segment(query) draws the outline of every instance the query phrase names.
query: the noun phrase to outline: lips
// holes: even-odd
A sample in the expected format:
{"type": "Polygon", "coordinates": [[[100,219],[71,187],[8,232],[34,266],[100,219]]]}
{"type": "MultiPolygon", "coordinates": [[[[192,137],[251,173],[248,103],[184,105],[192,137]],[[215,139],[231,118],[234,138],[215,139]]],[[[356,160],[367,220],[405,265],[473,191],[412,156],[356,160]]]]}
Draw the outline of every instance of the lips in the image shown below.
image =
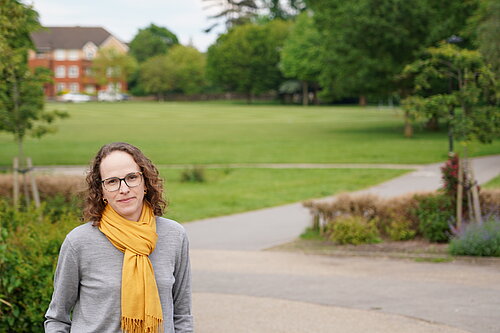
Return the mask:
{"type": "Polygon", "coordinates": [[[128,198],[119,200],[116,200],[121,203],[126,203],[131,202],[134,198],[135,197],[130,197],[132,198],[128,198]]]}

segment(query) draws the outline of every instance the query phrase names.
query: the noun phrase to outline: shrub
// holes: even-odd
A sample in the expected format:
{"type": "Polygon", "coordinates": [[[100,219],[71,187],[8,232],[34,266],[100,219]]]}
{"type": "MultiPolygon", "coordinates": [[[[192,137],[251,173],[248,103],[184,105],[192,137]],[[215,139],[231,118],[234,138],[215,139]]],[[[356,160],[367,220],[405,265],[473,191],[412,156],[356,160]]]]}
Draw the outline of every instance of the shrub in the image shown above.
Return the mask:
{"type": "Polygon", "coordinates": [[[482,189],[479,194],[479,198],[481,206],[481,211],[485,214],[496,214],[496,215],[500,214],[500,189],[482,189]]]}
{"type": "Polygon", "coordinates": [[[414,239],[416,235],[416,231],[412,229],[411,222],[406,220],[402,220],[394,219],[387,225],[385,231],[391,240],[398,241],[402,241],[414,239]]]}
{"type": "Polygon", "coordinates": [[[195,167],[186,169],[182,172],[181,177],[181,182],[186,182],[201,183],[206,181],[205,172],[204,173],[204,168],[196,166],[195,167]]]}
{"type": "Polygon", "coordinates": [[[491,218],[482,224],[469,224],[459,236],[453,239],[452,239],[449,246],[449,250],[452,255],[488,256],[493,256],[500,257],[500,217],[498,217],[491,218]]]}
{"type": "Polygon", "coordinates": [[[76,210],[71,207],[66,209],[52,210],[44,203],[41,208],[23,207],[18,211],[14,210],[12,206],[6,199],[0,199],[0,297],[5,302],[0,302],[0,332],[43,332],[43,316],[49,305],[53,286],[53,274],[57,260],[59,249],[65,235],[80,222],[76,210]]]}
{"type": "Polygon", "coordinates": [[[370,243],[376,243],[380,242],[379,233],[373,221],[368,221],[360,216],[351,216],[349,217],[342,217],[328,224],[327,231],[329,234],[329,239],[334,241],[339,244],[351,244],[356,245],[370,243]]]}
{"type": "Polygon", "coordinates": [[[415,210],[419,220],[419,228],[423,236],[431,242],[448,242],[450,235],[450,224],[454,215],[454,211],[452,201],[445,195],[440,194],[431,196],[418,197],[419,203],[418,208],[415,210]]]}
{"type": "MultiPolygon", "coordinates": [[[[40,196],[42,200],[58,196],[63,196],[67,201],[72,200],[73,197],[79,195],[85,188],[85,180],[83,176],[50,175],[37,175],[35,177],[40,196]]],[[[0,197],[7,198],[11,198],[13,191],[13,178],[12,174],[0,174],[0,197]]],[[[20,177],[20,188],[22,193],[23,177],[20,177]]]]}

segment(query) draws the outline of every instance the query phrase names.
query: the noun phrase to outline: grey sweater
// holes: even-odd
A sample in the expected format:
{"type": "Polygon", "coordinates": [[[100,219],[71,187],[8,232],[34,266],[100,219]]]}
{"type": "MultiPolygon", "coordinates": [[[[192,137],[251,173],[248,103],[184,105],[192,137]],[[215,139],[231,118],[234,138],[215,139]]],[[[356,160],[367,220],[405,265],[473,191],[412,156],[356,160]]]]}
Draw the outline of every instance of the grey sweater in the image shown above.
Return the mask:
{"type": "MultiPolygon", "coordinates": [[[[121,309],[121,280],[123,253],[113,246],[103,233],[89,222],[74,229],[67,236],[62,245],[55,274],[53,296],[46,315],[45,332],[52,333],[66,332],[81,333],[121,333],[120,325],[121,309]]],[[[149,256],[153,266],[162,307],[164,322],[164,332],[169,333],[193,332],[193,319],[191,313],[191,279],[188,241],[184,228],[175,221],[156,217],[158,239],[155,250],[149,256]]]]}

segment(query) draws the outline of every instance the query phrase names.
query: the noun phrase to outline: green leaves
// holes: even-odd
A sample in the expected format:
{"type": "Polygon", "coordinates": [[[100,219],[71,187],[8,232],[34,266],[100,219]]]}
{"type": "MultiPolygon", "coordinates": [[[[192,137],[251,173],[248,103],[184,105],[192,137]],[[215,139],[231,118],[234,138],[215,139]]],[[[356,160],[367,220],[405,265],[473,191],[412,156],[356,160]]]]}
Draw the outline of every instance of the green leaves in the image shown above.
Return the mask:
{"type": "Polygon", "coordinates": [[[452,127],[456,139],[465,143],[476,139],[483,143],[490,143],[494,137],[500,135],[500,101],[498,93],[498,86],[495,81],[494,74],[486,64],[482,56],[478,51],[463,49],[447,43],[442,43],[437,47],[428,48],[424,57],[406,66],[401,76],[413,80],[413,95],[403,100],[402,104],[404,109],[412,119],[437,117],[446,118],[448,125],[452,127]]]}
{"type": "Polygon", "coordinates": [[[181,92],[187,94],[201,93],[206,86],[205,69],[206,58],[204,54],[192,47],[178,45],[174,45],[167,55],[161,55],[150,58],[141,66],[139,82],[147,92],[156,94],[160,96],[164,95],[169,92],[181,92]]]}
{"type": "Polygon", "coordinates": [[[51,74],[47,69],[38,68],[33,71],[28,68],[27,61],[28,50],[32,44],[29,36],[30,32],[39,27],[36,12],[29,6],[17,1],[2,1],[0,16],[0,64],[0,131],[5,131],[13,134],[21,149],[22,143],[27,133],[39,137],[56,129],[47,125],[53,123],[55,119],[67,117],[67,114],[59,111],[49,112],[44,111],[44,95],[43,90],[44,84],[50,82],[51,74]]]}
{"type": "Polygon", "coordinates": [[[171,47],[179,43],[177,36],[166,28],[150,24],[150,26],[140,30],[130,43],[130,53],[136,58],[138,62],[143,62],[154,56],[166,54],[171,47]]]}
{"type": "Polygon", "coordinates": [[[209,48],[207,56],[207,73],[210,79],[227,90],[245,93],[250,96],[254,94],[258,94],[273,89],[278,89],[279,85],[283,80],[282,75],[278,67],[280,56],[279,51],[288,34],[289,24],[280,20],[276,20],[263,25],[249,24],[236,27],[232,29],[226,34],[220,36],[216,43],[209,48]]]}

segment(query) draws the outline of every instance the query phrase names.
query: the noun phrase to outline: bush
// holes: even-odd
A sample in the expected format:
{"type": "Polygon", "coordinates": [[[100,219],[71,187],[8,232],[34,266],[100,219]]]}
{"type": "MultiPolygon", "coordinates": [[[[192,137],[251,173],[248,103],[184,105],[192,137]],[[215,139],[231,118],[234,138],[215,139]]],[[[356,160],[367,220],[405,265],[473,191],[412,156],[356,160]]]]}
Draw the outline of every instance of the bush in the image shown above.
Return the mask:
{"type": "Polygon", "coordinates": [[[451,234],[450,225],[454,215],[454,209],[453,204],[449,197],[441,194],[430,196],[418,197],[419,203],[418,207],[416,210],[416,214],[419,220],[419,228],[423,236],[431,242],[448,242],[451,234]]]}
{"type": "Polygon", "coordinates": [[[327,233],[329,233],[329,239],[334,241],[339,244],[351,244],[356,245],[370,243],[376,243],[380,242],[379,233],[373,221],[368,221],[360,216],[352,216],[348,217],[343,217],[339,218],[333,222],[333,221],[327,225],[327,233]]]}
{"type": "MultiPolygon", "coordinates": [[[[36,175],[35,177],[38,189],[40,194],[40,198],[43,200],[58,196],[64,197],[67,201],[72,200],[76,196],[82,193],[85,188],[85,180],[83,176],[46,175],[36,175]]],[[[12,174],[0,174],[0,197],[7,198],[11,198],[13,191],[13,178],[12,174]]],[[[20,177],[20,188],[22,194],[23,177],[20,177]]]]}
{"type": "Polygon", "coordinates": [[[416,235],[416,231],[412,229],[411,222],[409,221],[394,219],[387,225],[385,231],[391,240],[398,241],[402,241],[414,239],[416,235]]]}
{"type": "Polygon", "coordinates": [[[469,224],[459,236],[453,239],[452,239],[449,246],[449,250],[452,255],[486,256],[493,256],[500,257],[500,217],[498,217],[491,218],[482,224],[469,224]]]}
{"type": "Polygon", "coordinates": [[[419,230],[418,227],[419,222],[415,212],[418,206],[418,202],[414,194],[410,194],[388,199],[382,199],[373,195],[358,195],[340,194],[334,202],[319,202],[309,201],[304,203],[305,207],[309,208],[317,221],[331,221],[343,216],[359,216],[369,220],[373,220],[382,236],[394,239],[410,239],[418,235],[419,230]],[[402,228],[408,230],[403,232],[402,228]],[[393,232],[392,228],[397,228],[393,232]]]}
{"type": "Polygon", "coordinates": [[[57,260],[59,249],[65,235],[79,223],[78,209],[70,206],[65,209],[61,207],[61,202],[53,203],[59,206],[58,210],[52,209],[44,203],[41,208],[25,207],[16,212],[6,199],[0,199],[0,298],[5,302],[0,302],[0,332],[43,332],[43,320],[50,301],[53,288],[53,274],[57,260]]]}
{"type": "Polygon", "coordinates": [[[186,182],[201,183],[206,181],[205,173],[203,168],[202,167],[194,166],[196,167],[186,169],[182,172],[181,177],[181,182],[186,182]]]}

